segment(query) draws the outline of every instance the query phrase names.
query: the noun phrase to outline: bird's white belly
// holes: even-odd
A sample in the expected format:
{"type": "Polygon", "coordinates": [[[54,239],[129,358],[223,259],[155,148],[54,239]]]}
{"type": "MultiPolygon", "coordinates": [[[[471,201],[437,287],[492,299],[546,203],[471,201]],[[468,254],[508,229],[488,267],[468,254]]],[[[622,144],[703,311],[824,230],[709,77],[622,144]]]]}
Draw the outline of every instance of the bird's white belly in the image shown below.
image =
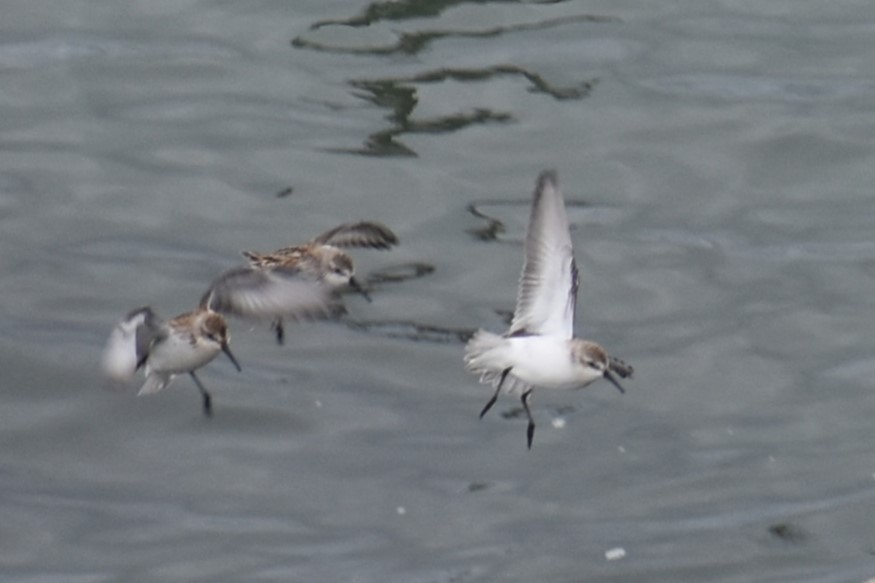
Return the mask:
{"type": "Polygon", "coordinates": [[[172,335],[163,342],[154,347],[147,361],[150,371],[158,372],[177,373],[187,372],[199,368],[213,359],[218,353],[220,349],[216,344],[197,343],[193,345],[186,339],[172,335]]]}
{"type": "Polygon", "coordinates": [[[569,342],[561,338],[538,336],[510,338],[514,363],[512,369],[512,374],[530,384],[546,388],[565,389],[581,388],[602,376],[600,372],[573,359],[569,342]]]}

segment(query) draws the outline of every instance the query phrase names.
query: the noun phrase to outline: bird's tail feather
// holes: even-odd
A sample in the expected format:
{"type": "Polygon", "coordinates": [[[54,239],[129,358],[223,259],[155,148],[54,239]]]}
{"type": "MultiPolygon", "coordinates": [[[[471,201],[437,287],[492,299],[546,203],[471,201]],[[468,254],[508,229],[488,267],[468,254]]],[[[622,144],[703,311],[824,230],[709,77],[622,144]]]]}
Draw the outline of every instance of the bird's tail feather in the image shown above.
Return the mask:
{"type": "MultiPolygon", "coordinates": [[[[497,387],[502,378],[504,371],[512,366],[511,349],[508,339],[504,337],[481,329],[476,332],[465,347],[465,355],[464,360],[467,370],[479,376],[481,383],[497,387]]],[[[532,387],[516,377],[512,373],[505,376],[502,387],[509,392],[522,391],[532,387]]]]}

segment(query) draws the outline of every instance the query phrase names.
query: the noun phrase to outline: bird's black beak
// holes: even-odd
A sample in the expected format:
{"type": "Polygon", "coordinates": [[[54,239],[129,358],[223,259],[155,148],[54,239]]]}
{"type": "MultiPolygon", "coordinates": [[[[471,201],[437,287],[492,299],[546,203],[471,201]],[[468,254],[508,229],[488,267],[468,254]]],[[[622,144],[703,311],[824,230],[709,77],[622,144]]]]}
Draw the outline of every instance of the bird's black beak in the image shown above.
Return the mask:
{"type": "Polygon", "coordinates": [[[231,351],[227,343],[223,343],[221,346],[221,350],[223,351],[239,372],[242,372],[242,369],[238,362],[231,351]]]}
{"type": "Polygon", "coordinates": [[[609,370],[605,370],[603,374],[604,378],[610,382],[618,389],[621,394],[626,394],[624,389],[609,370]]]}
{"type": "Polygon", "coordinates": [[[349,284],[352,290],[362,295],[368,302],[372,302],[372,299],[368,293],[353,276],[349,280],[349,284]]]}

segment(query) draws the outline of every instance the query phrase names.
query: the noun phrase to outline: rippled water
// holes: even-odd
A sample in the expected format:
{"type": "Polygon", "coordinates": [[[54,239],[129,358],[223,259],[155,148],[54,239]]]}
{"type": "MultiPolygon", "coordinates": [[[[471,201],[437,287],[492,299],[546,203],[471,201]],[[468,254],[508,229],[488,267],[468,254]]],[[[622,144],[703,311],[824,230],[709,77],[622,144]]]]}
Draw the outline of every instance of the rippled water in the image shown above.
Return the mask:
{"type": "Polygon", "coordinates": [[[8,581],[744,581],[865,581],[875,576],[874,358],[875,198],[872,193],[873,7],[860,2],[412,2],[214,2],[50,3],[6,2],[0,24],[0,223],[5,251],[0,259],[0,440],[0,573],[8,581]],[[346,320],[296,325],[279,348],[266,328],[234,322],[232,343],[244,372],[219,358],[200,373],[214,395],[215,418],[202,418],[197,392],[187,377],[150,399],[107,390],[95,367],[109,329],[128,309],[147,303],[167,317],[191,308],[213,275],[240,262],[240,249],[266,250],[304,241],[342,221],[379,218],[398,232],[403,244],[390,252],[354,252],[362,277],[373,285],[373,304],[351,295],[346,320]],[[539,431],[529,453],[517,399],[505,396],[482,422],[476,417],[491,392],[461,367],[462,343],[479,325],[500,332],[513,306],[530,193],[539,170],[557,168],[569,206],[582,281],[578,330],[636,366],[623,397],[605,382],[573,395],[536,391],[533,406],[539,431]]]}

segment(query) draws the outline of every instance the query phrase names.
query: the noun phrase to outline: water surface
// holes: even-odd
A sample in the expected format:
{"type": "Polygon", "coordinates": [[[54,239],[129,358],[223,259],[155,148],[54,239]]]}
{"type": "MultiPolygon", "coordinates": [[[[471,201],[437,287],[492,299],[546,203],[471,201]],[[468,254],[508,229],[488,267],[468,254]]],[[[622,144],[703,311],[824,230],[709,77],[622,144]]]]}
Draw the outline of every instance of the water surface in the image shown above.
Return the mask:
{"type": "Polygon", "coordinates": [[[149,1],[131,3],[7,2],[0,27],[0,220],[5,252],[0,259],[0,440],[0,571],[9,581],[740,581],[865,581],[875,575],[872,355],[875,201],[871,194],[874,78],[870,37],[875,9],[858,2],[533,2],[249,3],[149,1]],[[234,321],[232,343],[244,372],[219,358],[199,375],[214,394],[215,418],[201,417],[198,395],[187,377],[151,399],[107,390],[95,367],[111,325],[130,309],[147,303],[166,317],[190,309],[213,276],[241,261],[238,252],[297,243],[352,219],[380,219],[397,231],[403,245],[390,252],[354,252],[361,275],[373,284],[373,304],[351,295],[346,321],[297,325],[279,348],[266,328],[234,321]],[[572,395],[535,392],[536,442],[529,453],[517,399],[505,396],[482,422],[476,416],[491,393],[460,366],[464,338],[480,325],[500,332],[514,303],[529,197],[538,171],[556,167],[568,201],[582,282],[576,330],[636,366],[624,397],[604,382],[572,395]]]}

